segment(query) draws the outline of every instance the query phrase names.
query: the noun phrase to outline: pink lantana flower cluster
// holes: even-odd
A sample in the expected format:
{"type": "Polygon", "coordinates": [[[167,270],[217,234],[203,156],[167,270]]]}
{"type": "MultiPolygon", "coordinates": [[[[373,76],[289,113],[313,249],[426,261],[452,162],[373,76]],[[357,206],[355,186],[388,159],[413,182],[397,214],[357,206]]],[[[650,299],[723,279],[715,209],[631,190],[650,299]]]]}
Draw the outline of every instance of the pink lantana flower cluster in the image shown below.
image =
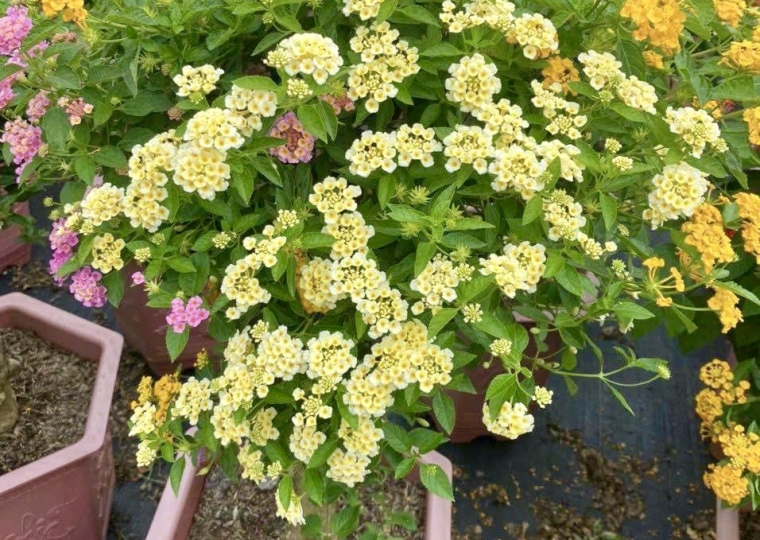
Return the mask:
{"type": "Polygon", "coordinates": [[[26,114],[29,120],[33,122],[36,122],[42,118],[49,108],[51,103],[46,91],[42,90],[28,101],[26,110],[26,114]]]}
{"type": "Polygon", "coordinates": [[[355,102],[345,95],[337,97],[329,94],[326,94],[319,97],[319,99],[331,105],[336,115],[340,114],[343,111],[353,111],[355,108],[355,102]]]}
{"type": "Polygon", "coordinates": [[[102,274],[87,266],[75,272],[72,278],[69,290],[77,300],[87,307],[93,307],[97,308],[105,306],[106,298],[107,289],[100,282],[102,274]]]}
{"type": "Polygon", "coordinates": [[[17,177],[17,182],[20,182],[23,171],[26,166],[37,154],[42,144],[42,129],[20,118],[14,120],[6,122],[4,128],[4,133],[0,138],[0,142],[5,143],[10,145],[10,150],[13,155],[13,162],[19,166],[15,170],[17,177]]]}
{"type": "Polygon", "coordinates": [[[64,108],[68,116],[70,124],[73,126],[79,125],[81,122],[83,117],[89,114],[93,111],[93,105],[86,102],[80,97],[73,100],[65,96],[58,99],[58,105],[63,108],[64,108]]]}
{"type": "Polygon", "coordinates": [[[170,314],[166,316],[166,321],[172,328],[175,333],[183,333],[187,325],[194,328],[200,325],[204,320],[208,319],[210,314],[208,310],[202,308],[202,299],[198,296],[194,296],[187,301],[187,305],[181,298],[176,298],[171,302],[172,310],[170,314]]]}
{"type": "Polygon", "coordinates": [[[28,8],[24,6],[16,5],[8,7],[6,11],[6,15],[0,19],[0,55],[7,56],[13,56],[21,46],[22,42],[27,36],[31,30],[33,25],[31,18],[28,15],[28,8]]]}
{"type": "Polygon", "coordinates": [[[288,112],[282,116],[275,122],[270,131],[269,136],[284,139],[285,143],[281,146],[275,147],[270,149],[270,153],[279,159],[283,163],[295,164],[300,162],[304,163],[310,161],[313,156],[314,146],[316,140],[314,136],[307,131],[293,112],[288,112]]]}
{"type": "Polygon", "coordinates": [[[59,269],[72,257],[74,248],[78,243],[78,236],[76,232],[71,230],[66,227],[66,219],[62,218],[53,223],[51,232],[48,238],[52,252],[52,257],[49,262],[49,270],[55,281],[60,286],[62,286],[65,278],[61,278],[56,275],[59,269]]]}

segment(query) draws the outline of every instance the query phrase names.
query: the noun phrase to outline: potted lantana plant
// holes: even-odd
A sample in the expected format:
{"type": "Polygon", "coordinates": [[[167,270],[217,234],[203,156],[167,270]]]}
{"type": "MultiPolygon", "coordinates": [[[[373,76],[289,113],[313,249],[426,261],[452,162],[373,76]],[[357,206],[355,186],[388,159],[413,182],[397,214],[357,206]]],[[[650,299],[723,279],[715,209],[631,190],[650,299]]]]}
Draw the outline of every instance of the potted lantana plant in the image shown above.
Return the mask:
{"type": "MultiPolygon", "coordinates": [[[[760,302],[721,268],[683,273],[674,246],[650,241],[656,228],[686,253],[695,253],[680,230],[685,221],[712,214],[705,204],[748,184],[741,165],[748,160],[745,123],[737,116],[715,119],[700,104],[712,95],[709,76],[725,79],[714,92],[748,92],[754,81],[732,73],[735,52],[726,52],[726,63],[691,77],[694,60],[684,48],[698,46],[715,13],[709,5],[686,13],[674,2],[663,7],[670,25],[652,29],[644,1],[628,1],[621,10],[606,2],[513,4],[505,1],[443,4],[327,2],[297,2],[173,4],[169,13],[150,19],[150,5],[93,14],[93,27],[126,29],[125,44],[139,44],[172,75],[177,113],[156,128],[146,120],[142,142],[131,147],[124,174],[108,173],[103,183],[55,208],[57,236],[66,238],[57,275],[84,302],[118,304],[128,288],[143,288],[150,307],[167,310],[166,347],[174,359],[203,324],[220,346],[220,366],[204,361],[193,377],[177,386],[160,416],[153,395],[145,391],[136,403],[131,430],[142,439],[137,462],[147,466],[160,456],[173,462],[170,478],[175,489],[184,471],[182,452],[255,482],[277,480],[278,514],[297,526],[305,521],[303,506],[324,501],[325,490],[337,492],[351,508],[352,490],[385,460],[400,478],[447,437],[426,427],[430,411],[447,434],[459,420],[448,390],[473,391],[465,371],[487,362],[500,362],[505,372],[493,376],[483,393],[482,421],[490,432],[513,440],[534,429],[528,405],[549,406],[553,393],[534,381],[541,368],[563,379],[574,392],[573,377],[596,377],[626,408],[625,389],[671,376],[666,362],[617,347],[618,358],[603,358],[585,324],[613,318],[625,332],[642,322],[662,320],[693,333],[695,311],[685,293],[709,286],[714,298],[709,306],[729,329],[739,323],[738,298],[760,302]],[[176,42],[156,30],[210,17],[217,29],[202,42],[176,42]],[[597,370],[576,365],[578,350],[589,348],[600,362],[597,370]],[[638,383],[619,376],[630,369],[644,373],[638,383]],[[139,267],[125,279],[123,269],[132,262],[139,267]],[[197,427],[196,435],[185,435],[186,423],[197,427]],[[547,346],[558,335],[561,346],[547,346]]],[[[420,479],[434,494],[451,499],[451,485],[440,467],[423,465],[420,479]]]]}

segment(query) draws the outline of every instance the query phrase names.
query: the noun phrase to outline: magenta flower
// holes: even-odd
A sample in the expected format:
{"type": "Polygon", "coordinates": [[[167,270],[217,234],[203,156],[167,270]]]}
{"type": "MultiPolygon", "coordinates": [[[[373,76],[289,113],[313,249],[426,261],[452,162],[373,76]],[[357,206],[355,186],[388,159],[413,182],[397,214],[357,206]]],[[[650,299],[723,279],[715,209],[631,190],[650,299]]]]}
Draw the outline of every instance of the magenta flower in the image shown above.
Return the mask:
{"type": "Polygon", "coordinates": [[[166,317],[166,321],[172,328],[175,333],[182,333],[185,329],[187,325],[194,328],[200,325],[204,320],[208,319],[210,314],[208,310],[202,308],[202,300],[198,295],[188,300],[187,305],[179,298],[173,299],[171,303],[172,309],[171,313],[166,317]]]}
{"type": "Polygon", "coordinates": [[[30,121],[34,122],[40,119],[47,111],[51,103],[47,95],[47,91],[41,90],[39,93],[29,100],[26,110],[26,114],[30,121]]]}
{"type": "Polygon", "coordinates": [[[62,286],[65,279],[55,275],[61,267],[73,256],[73,249],[78,243],[78,234],[75,232],[65,227],[66,219],[62,218],[53,223],[51,232],[48,238],[53,254],[52,258],[49,262],[49,272],[53,277],[58,286],[62,286]]]}
{"type": "Polygon", "coordinates": [[[9,57],[8,63],[16,65],[26,69],[29,60],[35,58],[43,51],[48,48],[49,44],[47,41],[42,41],[29,48],[26,52],[22,52],[20,49],[15,51],[13,55],[9,57]]]}
{"type": "Polygon", "coordinates": [[[28,16],[28,11],[27,7],[17,5],[8,7],[5,17],[0,18],[0,55],[7,56],[12,56],[20,47],[22,42],[32,29],[32,20],[28,16]]]}
{"type": "Polygon", "coordinates": [[[146,281],[145,277],[143,273],[138,271],[139,272],[134,272],[131,276],[132,281],[133,285],[141,285],[145,283],[146,281]]]}
{"type": "Polygon", "coordinates": [[[4,109],[11,101],[15,96],[12,87],[13,83],[16,81],[16,77],[12,75],[0,81],[0,110],[4,109]]]}
{"type": "Polygon", "coordinates": [[[291,163],[308,162],[313,156],[314,146],[316,141],[315,137],[305,130],[304,126],[297,118],[294,112],[289,112],[277,119],[269,132],[270,136],[286,140],[282,146],[271,148],[270,153],[275,156],[283,163],[291,163]]]}
{"type": "Polygon", "coordinates": [[[72,280],[69,289],[77,300],[87,307],[104,307],[106,300],[106,288],[100,284],[100,279],[102,278],[102,274],[87,266],[79,270],[72,276],[72,280]]]}
{"type": "Polygon", "coordinates": [[[20,117],[13,121],[6,122],[5,127],[5,131],[0,138],[0,142],[6,143],[10,145],[10,150],[14,157],[13,162],[20,166],[16,168],[17,182],[20,182],[20,178],[24,168],[36,155],[42,143],[42,129],[27,122],[20,117]]]}

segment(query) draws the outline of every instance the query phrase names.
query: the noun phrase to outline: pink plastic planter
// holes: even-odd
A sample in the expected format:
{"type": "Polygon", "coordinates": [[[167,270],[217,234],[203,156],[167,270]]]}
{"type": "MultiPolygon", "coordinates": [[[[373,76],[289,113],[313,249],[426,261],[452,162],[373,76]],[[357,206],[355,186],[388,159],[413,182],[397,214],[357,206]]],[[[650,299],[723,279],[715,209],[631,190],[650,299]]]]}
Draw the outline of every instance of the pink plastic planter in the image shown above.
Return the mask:
{"type": "Polygon", "coordinates": [[[84,434],[78,442],[4,475],[0,476],[0,540],[19,540],[33,538],[92,540],[105,538],[115,478],[109,422],[109,413],[124,339],[116,333],[20,293],[12,293],[0,297],[0,327],[10,327],[30,330],[40,337],[85,359],[98,363],[98,367],[84,434]]]}
{"type": "Polygon", "coordinates": [[[138,270],[137,266],[131,265],[124,270],[126,285],[124,295],[120,304],[114,311],[115,319],[128,344],[141,353],[152,371],[159,376],[175,372],[178,367],[189,368],[193,366],[198,352],[204,348],[211,354],[216,343],[208,333],[208,321],[204,321],[198,328],[191,328],[188,344],[175,362],[171,361],[166,348],[165,336],[167,326],[166,319],[169,309],[158,309],[146,306],[148,299],[143,287],[131,285],[131,273],[138,270]]]}
{"type": "MultiPolygon", "coordinates": [[[[188,538],[194,514],[200,501],[205,481],[205,476],[197,476],[197,468],[193,467],[189,457],[187,457],[178,495],[176,498],[170,484],[166,485],[146,540],[184,540],[188,538]]],[[[424,540],[451,540],[452,518],[452,503],[427,492],[425,516],[424,540]]],[[[444,456],[436,452],[430,452],[422,457],[421,461],[426,464],[434,464],[439,465],[452,482],[453,475],[452,463],[444,456]]],[[[419,481],[419,470],[410,473],[409,479],[414,482],[419,481]]]]}
{"type": "Polygon", "coordinates": [[[716,499],[716,540],[740,540],[740,519],[739,511],[732,509],[727,509],[723,508],[720,499],[716,499]]]}
{"type": "MultiPolygon", "coordinates": [[[[6,229],[0,230],[0,272],[10,266],[20,266],[28,262],[31,257],[31,246],[19,240],[21,232],[20,228],[15,225],[6,229]]],[[[26,202],[17,205],[15,209],[17,214],[24,215],[29,215],[29,206],[26,202]]]]}

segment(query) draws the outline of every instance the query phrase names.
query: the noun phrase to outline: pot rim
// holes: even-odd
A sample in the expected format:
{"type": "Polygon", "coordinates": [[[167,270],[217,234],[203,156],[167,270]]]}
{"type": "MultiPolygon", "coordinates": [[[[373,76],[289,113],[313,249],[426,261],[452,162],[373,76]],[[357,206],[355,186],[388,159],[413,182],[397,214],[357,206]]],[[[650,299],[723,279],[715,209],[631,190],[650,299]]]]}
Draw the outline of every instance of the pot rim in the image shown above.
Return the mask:
{"type": "Polygon", "coordinates": [[[98,366],[90,400],[84,434],[77,442],[0,476],[0,495],[4,495],[25,484],[38,480],[68,464],[85,459],[102,448],[109,427],[111,406],[123,343],[123,337],[117,333],[46,303],[21,293],[10,293],[0,297],[0,317],[9,318],[11,324],[2,326],[31,330],[44,339],[87,360],[97,362],[98,366]]]}

